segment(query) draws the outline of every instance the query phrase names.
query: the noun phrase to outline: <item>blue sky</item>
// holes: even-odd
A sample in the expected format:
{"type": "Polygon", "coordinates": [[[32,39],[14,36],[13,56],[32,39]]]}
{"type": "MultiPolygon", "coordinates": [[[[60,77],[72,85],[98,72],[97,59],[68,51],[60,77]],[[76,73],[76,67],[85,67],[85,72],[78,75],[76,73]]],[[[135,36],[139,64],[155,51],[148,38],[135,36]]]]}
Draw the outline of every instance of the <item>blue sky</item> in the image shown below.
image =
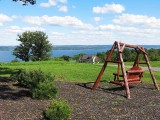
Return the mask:
{"type": "Polygon", "coordinates": [[[137,44],[152,45],[160,45],[160,11],[159,13],[160,5],[160,0],[37,0],[36,5],[31,5],[23,6],[21,2],[12,2],[12,0],[1,0],[0,3],[0,46],[17,45],[19,44],[16,39],[17,39],[17,34],[21,34],[25,31],[34,31],[38,30],[43,31],[48,35],[48,40],[54,45],[105,45],[112,44],[116,41],[126,42],[124,43],[139,45],[137,44]]]}

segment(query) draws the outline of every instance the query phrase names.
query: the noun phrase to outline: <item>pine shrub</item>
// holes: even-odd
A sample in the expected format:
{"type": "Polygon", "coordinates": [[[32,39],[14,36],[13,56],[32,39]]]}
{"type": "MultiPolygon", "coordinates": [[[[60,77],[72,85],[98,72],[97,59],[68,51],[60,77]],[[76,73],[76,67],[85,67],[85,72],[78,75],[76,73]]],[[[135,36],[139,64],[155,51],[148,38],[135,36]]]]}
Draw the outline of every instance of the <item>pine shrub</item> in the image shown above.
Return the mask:
{"type": "Polygon", "coordinates": [[[32,89],[32,97],[36,99],[52,99],[56,97],[57,92],[57,88],[54,84],[53,81],[47,81],[47,80],[43,82],[39,82],[39,84],[35,87],[37,88],[32,89]]]}
{"type": "Polygon", "coordinates": [[[47,108],[45,112],[44,113],[45,117],[50,120],[65,120],[69,119],[69,118],[71,114],[71,109],[66,101],[54,100],[53,100],[47,108]]]}
{"type": "Polygon", "coordinates": [[[18,72],[11,75],[11,78],[18,81],[20,85],[24,85],[23,86],[28,88],[30,89],[32,93],[32,97],[35,99],[51,99],[56,97],[57,92],[57,88],[54,83],[54,81],[53,83],[54,77],[49,74],[47,74],[40,70],[19,70],[18,72]]]}

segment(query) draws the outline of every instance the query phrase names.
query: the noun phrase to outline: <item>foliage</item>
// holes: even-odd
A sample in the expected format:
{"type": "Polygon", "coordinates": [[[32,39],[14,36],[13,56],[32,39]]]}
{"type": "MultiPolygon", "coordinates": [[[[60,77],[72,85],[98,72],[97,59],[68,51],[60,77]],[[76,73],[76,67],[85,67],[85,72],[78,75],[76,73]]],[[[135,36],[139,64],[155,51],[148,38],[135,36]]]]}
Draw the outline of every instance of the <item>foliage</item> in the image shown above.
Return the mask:
{"type": "Polygon", "coordinates": [[[79,61],[80,56],[86,55],[83,53],[79,53],[81,54],[74,55],[71,59],[78,61],[79,61]]]}
{"type": "Polygon", "coordinates": [[[41,82],[45,81],[46,80],[54,80],[54,79],[53,77],[49,75],[44,73],[43,71],[39,70],[24,70],[22,69],[20,70],[16,73],[12,74],[11,77],[12,79],[16,79],[20,84],[28,88],[32,89],[36,87],[37,87],[38,83],[41,82]]]}
{"type": "Polygon", "coordinates": [[[149,59],[153,61],[160,61],[160,49],[156,49],[152,48],[148,50],[147,49],[148,56],[149,54],[149,59]]]}
{"type": "Polygon", "coordinates": [[[27,5],[29,3],[32,5],[36,4],[36,0],[12,0],[15,2],[19,1],[23,2],[23,5],[27,5]]]}
{"type": "Polygon", "coordinates": [[[40,99],[48,99],[55,98],[57,93],[57,89],[53,82],[54,78],[55,77],[53,77],[49,74],[45,74],[43,71],[39,70],[24,70],[22,69],[20,70],[16,73],[12,74],[11,77],[14,81],[16,80],[22,85],[30,89],[31,89],[32,95],[33,98],[40,99]]]}
{"type": "Polygon", "coordinates": [[[33,32],[27,31],[25,32],[20,35],[18,35],[18,39],[16,39],[20,42],[21,42],[19,46],[18,46],[14,49],[13,54],[14,56],[15,54],[16,58],[18,58],[22,59],[24,61],[28,61],[30,60],[35,61],[48,60],[50,57],[50,53],[48,53],[52,50],[52,46],[47,39],[48,39],[48,37],[44,32],[38,31],[33,32]]]}
{"type": "Polygon", "coordinates": [[[99,59],[99,61],[103,63],[105,60],[107,55],[106,52],[98,52],[97,55],[99,59]]]}
{"type": "Polygon", "coordinates": [[[62,55],[64,56],[59,57],[62,59],[66,61],[69,61],[70,57],[71,56],[62,55]]]}
{"type": "Polygon", "coordinates": [[[10,62],[16,63],[14,62],[19,62],[19,60],[17,59],[15,59],[10,62]]]}
{"type": "Polygon", "coordinates": [[[47,80],[43,82],[39,82],[35,88],[33,89],[32,90],[32,97],[38,99],[52,99],[56,97],[57,92],[57,88],[53,83],[53,81],[47,81],[47,80]]]}
{"type": "Polygon", "coordinates": [[[50,120],[66,120],[70,117],[71,113],[71,109],[66,101],[61,101],[63,100],[59,101],[61,100],[53,100],[47,108],[45,112],[44,113],[45,117],[49,119],[50,120]]]}
{"type": "MultiPolygon", "coordinates": [[[[134,49],[125,48],[122,54],[123,56],[124,63],[125,62],[130,62],[135,60],[136,58],[137,53],[136,52],[134,49]]],[[[160,49],[156,49],[152,48],[148,50],[146,49],[147,54],[148,52],[148,57],[150,61],[160,61],[160,49]]],[[[99,56],[100,62],[104,62],[110,51],[109,50],[106,52],[101,52],[97,53],[98,58],[99,56]]],[[[111,60],[115,60],[119,58],[117,58],[117,53],[118,52],[114,51],[112,56],[111,59],[111,60]]],[[[140,56],[141,56],[141,60],[144,60],[142,53],[140,56]]]]}

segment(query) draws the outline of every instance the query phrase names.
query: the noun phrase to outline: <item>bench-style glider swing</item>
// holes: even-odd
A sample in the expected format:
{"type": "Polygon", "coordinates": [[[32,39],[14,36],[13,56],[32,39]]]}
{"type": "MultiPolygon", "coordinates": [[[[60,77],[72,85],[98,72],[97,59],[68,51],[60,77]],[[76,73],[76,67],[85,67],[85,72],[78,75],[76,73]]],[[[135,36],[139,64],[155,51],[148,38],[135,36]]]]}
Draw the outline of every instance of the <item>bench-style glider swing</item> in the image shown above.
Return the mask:
{"type": "Polygon", "coordinates": [[[113,73],[114,77],[115,78],[111,81],[109,82],[111,83],[123,86],[125,86],[126,90],[126,95],[129,100],[130,98],[130,94],[129,85],[132,84],[137,84],[142,82],[141,79],[143,76],[144,71],[140,66],[140,64],[147,64],[148,68],[150,72],[151,77],[153,81],[154,85],[157,90],[159,90],[159,88],[156,79],[152,70],[148,59],[147,54],[144,48],[145,47],[136,46],[123,43],[115,41],[115,42],[112,47],[109,54],[108,55],[96,80],[93,86],[93,90],[96,90],[97,87],[106,68],[109,62],[116,63],[118,64],[118,68],[117,73],[113,73]],[[127,71],[126,72],[125,67],[122,55],[123,52],[125,47],[132,48],[136,50],[137,55],[134,62],[133,67],[132,67],[127,71]],[[113,61],[111,59],[113,53],[117,48],[117,60],[113,61]],[[140,54],[143,54],[145,61],[146,62],[140,62],[140,54]]]}

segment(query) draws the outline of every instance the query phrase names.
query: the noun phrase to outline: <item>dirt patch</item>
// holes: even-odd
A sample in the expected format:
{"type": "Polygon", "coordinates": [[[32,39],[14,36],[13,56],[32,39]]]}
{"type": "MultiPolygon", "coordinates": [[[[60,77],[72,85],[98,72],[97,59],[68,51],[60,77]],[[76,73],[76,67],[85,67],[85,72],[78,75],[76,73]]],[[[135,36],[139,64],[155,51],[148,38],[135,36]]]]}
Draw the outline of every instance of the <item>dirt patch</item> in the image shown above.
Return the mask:
{"type": "MultiPolygon", "coordinates": [[[[116,86],[111,84],[105,83],[101,83],[96,91],[91,90],[93,83],[85,84],[81,83],[59,82],[55,82],[59,89],[58,98],[64,99],[68,101],[73,110],[72,115],[72,120],[159,120],[160,116],[160,92],[153,90],[154,86],[147,84],[141,84],[134,86],[130,86],[131,94],[131,99],[129,100],[125,98],[125,92],[124,88],[116,86]]],[[[1,78],[0,81],[0,120],[42,120],[43,118],[42,114],[46,107],[50,101],[39,100],[35,100],[31,99],[31,95],[29,90],[25,88],[19,86],[15,83],[10,81],[10,80],[5,78],[1,78]]]]}
{"type": "Polygon", "coordinates": [[[25,87],[20,87],[17,83],[9,81],[11,80],[7,78],[0,78],[0,120],[39,120],[43,119],[43,118],[42,114],[49,102],[50,101],[44,100],[34,100],[31,98],[31,94],[29,90],[30,89],[23,88],[25,87]]]}
{"type": "Polygon", "coordinates": [[[59,96],[63,98],[68,100],[73,110],[73,115],[72,113],[73,120],[159,120],[160,118],[160,92],[158,91],[153,90],[154,86],[153,85],[145,84],[140,84],[135,86],[131,86],[130,88],[131,94],[131,99],[129,100],[125,98],[125,91],[123,87],[118,87],[118,86],[106,83],[101,83],[99,88],[95,91],[91,90],[93,84],[92,83],[86,84],[68,83],[64,82],[57,82],[57,86],[59,87],[59,96]]]}

